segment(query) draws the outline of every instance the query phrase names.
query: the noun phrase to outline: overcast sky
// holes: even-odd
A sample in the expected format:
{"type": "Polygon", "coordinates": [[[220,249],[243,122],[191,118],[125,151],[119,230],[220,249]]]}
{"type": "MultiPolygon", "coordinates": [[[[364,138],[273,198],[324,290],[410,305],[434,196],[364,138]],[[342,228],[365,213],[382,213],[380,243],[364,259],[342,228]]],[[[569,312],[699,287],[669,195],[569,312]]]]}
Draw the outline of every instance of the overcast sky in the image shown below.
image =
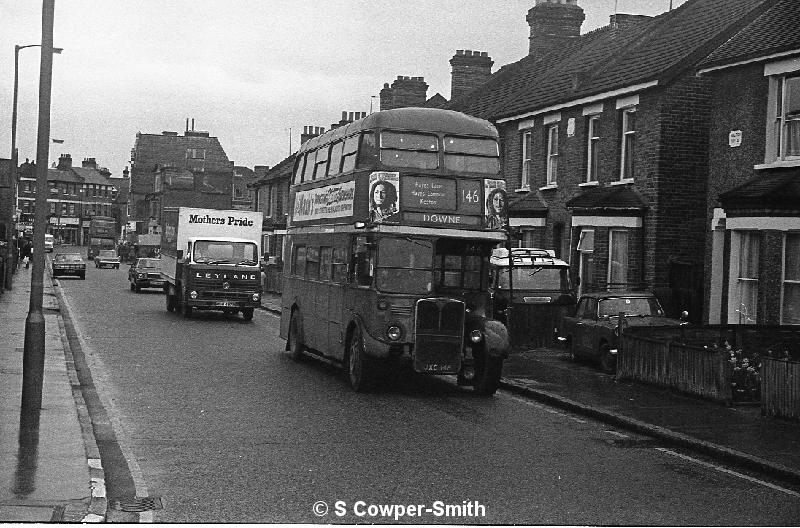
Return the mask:
{"type": "MultiPolygon", "coordinates": [[[[218,137],[230,160],[242,166],[275,165],[289,154],[291,127],[294,151],[298,148],[303,125],[328,127],[340,118],[341,112],[378,110],[377,96],[384,83],[390,83],[399,75],[425,77],[429,97],[438,92],[450,99],[450,59],[457,49],[485,50],[494,61],[493,71],[526,55],[529,31],[525,16],[536,0],[314,0],[56,0],[54,46],[65,50],[54,58],[50,137],[64,140],[64,144],[51,144],[50,163],[67,152],[78,167],[84,158],[93,157],[117,177],[128,164],[136,133],[184,132],[187,118],[194,119],[195,127],[218,137]]],[[[0,116],[0,157],[10,158],[14,46],[41,43],[41,0],[1,0],[0,7],[0,116]]],[[[38,103],[39,49],[20,50],[17,144],[21,160],[35,157],[38,103]]],[[[671,0],[578,0],[586,15],[581,33],[606,25],[617,4],[617,12],[654,15],[668,11],[671,0]]],[[[673,0],[675,8],[685,0],[673,0]]]]}

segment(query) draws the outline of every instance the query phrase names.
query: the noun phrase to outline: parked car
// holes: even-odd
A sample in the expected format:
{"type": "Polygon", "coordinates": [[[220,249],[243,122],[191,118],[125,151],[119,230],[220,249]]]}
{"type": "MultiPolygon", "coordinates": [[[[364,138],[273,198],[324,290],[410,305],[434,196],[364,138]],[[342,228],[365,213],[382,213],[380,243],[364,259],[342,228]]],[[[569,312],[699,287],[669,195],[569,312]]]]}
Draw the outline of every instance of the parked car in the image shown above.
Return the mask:
{"type": "MultiPolygon", "coordinates": [[[[656,296],[649,292],[606,291],[584,294],[580,298],[574,315],[564,316],[560,336],[560,338],[576,359],[590,359],[596,361],[603,371],[615,371],[619,332],[619,314],[624,313],[623,325],[634,326],[677,326],[686,323],[682,320],[665,317],[664,312],[656,296]]],[[[683,312],[683,320],[689,313],[683,312]]]]}
{"type": "Polygon", "coordinates": [[[51,234],[45,234],[44,247],[46,252],[52,252],[54,249],[54,236],[51,234]]]}
{"type": "Polygon", "coordinates": [[[94,261],[97,268],[102,268],[107,266],[115,269],[119,269],[120,265],[120,259],[115,250],[99,250],[94,258],[94,261]]]}
{"type": "Polygon", "coordinates": [[[163,288],[164,284],[164,280],[160,272],[161,268],[161,259],[149,258],[139,258],[129,267],[128,276],[131,291],[140,292],[142,288],[163,288]]]}
{"type": "Polygon", "coordinates": [[[53,258],[52,263],[52,273],[53,277],[67,275],[75,275],[84,281],[86,272],[86,264],[82,257],[79,253],[56,253],[53,258]]]}

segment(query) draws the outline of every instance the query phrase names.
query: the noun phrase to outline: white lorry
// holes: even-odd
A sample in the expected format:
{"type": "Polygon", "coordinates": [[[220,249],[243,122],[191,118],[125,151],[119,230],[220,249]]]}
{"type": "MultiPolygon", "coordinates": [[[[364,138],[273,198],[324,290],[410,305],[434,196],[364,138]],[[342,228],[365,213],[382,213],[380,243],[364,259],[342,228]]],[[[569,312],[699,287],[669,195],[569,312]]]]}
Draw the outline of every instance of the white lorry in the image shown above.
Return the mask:
{"type": "Polygon", "coordinates": [[[161,241],[162,274],[165,280],[166,308],[169,312],[177,310],[189,318],[194,310],[215,310],[231,313],[241,312],[244,319],[250,321],[253,316],[255,308],[260,306],[261,293],[260,244],[262,228],[262,212],[207,209],[180,207],[164,208],[161,241]]]}

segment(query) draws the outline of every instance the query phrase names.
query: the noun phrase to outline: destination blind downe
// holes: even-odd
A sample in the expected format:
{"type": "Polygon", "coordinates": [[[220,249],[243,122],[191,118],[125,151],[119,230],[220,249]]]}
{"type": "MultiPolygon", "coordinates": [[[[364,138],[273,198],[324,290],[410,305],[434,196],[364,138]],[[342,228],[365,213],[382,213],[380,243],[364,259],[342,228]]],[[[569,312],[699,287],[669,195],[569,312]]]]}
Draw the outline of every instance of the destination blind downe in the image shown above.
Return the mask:
{"type": "Polygon", "coordinates": [[[237,218],[233,216],[221,217],[213,217],[207,214],[203,215],[193,214],[189,214],[189,223],[194,224],[226,225],[232,226],[253,227],[253,221],[247,218],[237,218]]]}

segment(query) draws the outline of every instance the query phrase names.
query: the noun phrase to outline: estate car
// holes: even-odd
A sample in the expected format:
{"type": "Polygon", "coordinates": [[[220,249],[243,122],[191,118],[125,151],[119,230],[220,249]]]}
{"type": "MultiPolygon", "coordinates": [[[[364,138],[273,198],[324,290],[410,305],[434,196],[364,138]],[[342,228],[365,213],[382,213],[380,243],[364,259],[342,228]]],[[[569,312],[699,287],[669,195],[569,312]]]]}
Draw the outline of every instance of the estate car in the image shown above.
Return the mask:
{"type": "MultiPolygon", "coordinates": [[[[618,346],[619,326],[619,314],[624,312],[624,324],[631,326],[677,326],[685,323],[681,320],[666,317],[657,297],[649,292],[605,291],[585,294],[580,298],[574,315],[564,316],[561,331],[561,339],[576,359],[590,359],[596,361],[601,369],[608,372],[616,370],[616,358],[618,346]]],[[[683,317],[688,315],[685,311],[683,317]]]]}

